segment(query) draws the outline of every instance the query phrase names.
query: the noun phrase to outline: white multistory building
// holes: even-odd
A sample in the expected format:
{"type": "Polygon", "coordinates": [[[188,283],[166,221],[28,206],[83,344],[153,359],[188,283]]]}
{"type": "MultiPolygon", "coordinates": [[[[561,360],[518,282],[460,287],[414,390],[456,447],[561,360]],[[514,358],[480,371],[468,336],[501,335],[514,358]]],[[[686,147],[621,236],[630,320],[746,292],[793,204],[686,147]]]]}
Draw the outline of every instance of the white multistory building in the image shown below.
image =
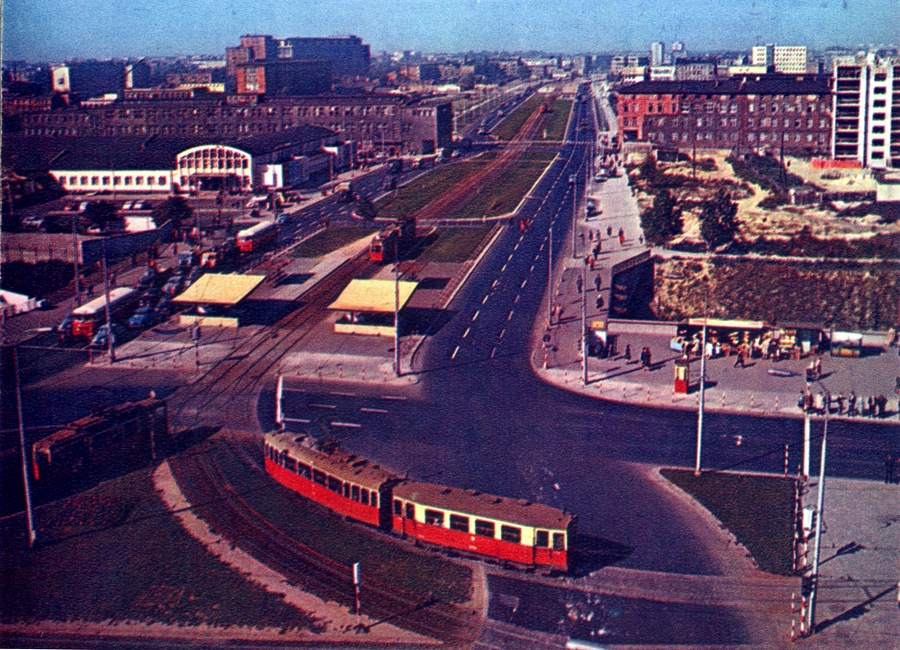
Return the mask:
{"type": "Polygon", "coordinates": [[[650,66],[657,66],[662,65],[665,61],[665,42],[653,42],[650,46],[650,66]]]}
{"type": "Polygon", "coordinates": [[[808,65],[808,55],[806,46],[783,46],[768,44],[769,45],[756,46],[752,47],[752,65],[771,67],[776,72],[791,74],[806,74],[808,65]]]}
{"type": "Polygon", "coordinates": [[[834,63],[833,102],[832,156],[836,160],[856,161],[866,167],[877,168],[900,167],[900,58],[880,58],[873,54],[863,56],[840,58],[834,63]]]}

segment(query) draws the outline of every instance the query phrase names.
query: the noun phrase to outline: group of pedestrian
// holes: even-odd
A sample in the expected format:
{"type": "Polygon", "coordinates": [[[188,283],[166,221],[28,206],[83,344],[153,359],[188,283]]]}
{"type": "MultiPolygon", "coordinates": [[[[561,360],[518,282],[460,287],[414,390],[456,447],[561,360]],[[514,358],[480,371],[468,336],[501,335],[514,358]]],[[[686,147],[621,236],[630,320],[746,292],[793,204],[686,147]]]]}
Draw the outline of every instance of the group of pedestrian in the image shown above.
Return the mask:
{"type": "MultiPolygon", "coordinates": [[[[885,417],[887,413],[888,398],[884,395],[874,395],[867,397],[860,397],[852,390],[846,398],[841,392],[834,396],[827,392],[821,391],[815,393],[808,389],[801,393],[798,402],[798,407],[805,412],[824,414],[846,415],[850,417],[858,417],[881,418],[885,417]]],[[[900,414],[900,403],[898,403],[898,414],[900,414]]]]}
{"type": "Polygon", "coordinates": [[[640,359],[641,367],[645,370],[649,370],[651,367],[651,352],[649,347],[643,347],[640,354],[640,359]]]}

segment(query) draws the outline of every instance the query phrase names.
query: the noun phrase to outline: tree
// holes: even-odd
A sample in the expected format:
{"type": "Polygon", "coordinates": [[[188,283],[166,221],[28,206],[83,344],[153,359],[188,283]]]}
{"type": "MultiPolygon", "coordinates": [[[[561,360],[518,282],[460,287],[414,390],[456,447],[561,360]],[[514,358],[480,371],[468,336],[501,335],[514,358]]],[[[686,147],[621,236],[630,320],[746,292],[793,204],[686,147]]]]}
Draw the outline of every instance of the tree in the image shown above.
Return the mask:
{"type": "Polygon", "coordinates": [[[112,226],[121,224],[123,220],[113,205],[106,201],[96,201],[89,204],[85,209],[82,215],[85,220],[92,226],[96,226],[103,230],[107,230],[112,229],[112,226]]]}
{"type": "Polygon", "coordinates": [[[656,196],[652,208],[641,214],[641,226],[647,242],[653,245],[658,245],[663,243],[675,236],[682,233],[683,229],[682,215],[671,192],[665,189],[656,196]]]}
{"type": "Polygon", "coordinates": [[[185,198],[179,196],[170,197],[163,203],[154,208],[152,215],[154,220],[158,226],[168,221],[172,221],[175,229],[180,233],[185,224],[192,224],[194,217],[194,212],[185,198]]]}
{"type": "Polygon", "coordinates": [[[657,160],[652,151],[649,151],[640,167],[640,176],[642,180],[650,184],[655,183],[658,173],[657,160]]]}
{"type": "Polygon", "coordinates": [[[733,241],[738,231],[738,223],[736,217],[738,206],[731,198],[730,192],[721,188],[714,197],[703,202],[700,217],[700,234],[711,250],[733,241]]]}

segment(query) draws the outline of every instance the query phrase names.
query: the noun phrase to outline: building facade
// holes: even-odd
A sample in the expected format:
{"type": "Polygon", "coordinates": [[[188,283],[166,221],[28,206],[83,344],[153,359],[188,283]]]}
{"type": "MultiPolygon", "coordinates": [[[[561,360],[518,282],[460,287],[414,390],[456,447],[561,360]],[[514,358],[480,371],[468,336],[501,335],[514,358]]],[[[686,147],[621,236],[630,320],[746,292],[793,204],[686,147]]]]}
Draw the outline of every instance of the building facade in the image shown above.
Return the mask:
{"type": "Polygon", "coordinates": [[[196,98],[188,100],[122,101],[96,108],[70,107],[49,111],[24,112],[7,121],[8,131],[30,136],[177,137],[206,137],[231,138],[276,133],[304,126],[319,126],[338,133],[343,140],[354,141],[359,151],[384,151],[390,154],[428,155],[452,144],[453,116],[451,101],[443,98],[421,100],[395,95],[332,95],[304,98],[282,98],[259,103],[252,96],[247,103],[228,103],[219,98],[196,98]]]}
{"type": "Polygon", "coordinates": [[[900,167],[900,59],[881,59],[872,54],[862,57],[849,57],[836,60],[833,72],[834,93],[833,100],[834,121],[831,154],[835,160],[857,161],[867,167],[880,168],[900,167]]]}
{"type": "Polygon", "coordinates": [[[831,115],[831,97],[828,83],[823,79],[768,76],[755,78],[733,78],[714,81],[677,82],[645,82],[621,88],[617,100],[620,145],[623,141],[648,141],[661,148],[710,148],[765,152],[806,156],[827,155],[830,149],[831,115]]]}
{"type": "Polygon", "coordinates": [[[808,54],[806,46],[782,46],[770,44],[759,46],[754,46],[751,53],[753,66],[765,66],[775,72],[789,74],[807,74],[808,54]]]}

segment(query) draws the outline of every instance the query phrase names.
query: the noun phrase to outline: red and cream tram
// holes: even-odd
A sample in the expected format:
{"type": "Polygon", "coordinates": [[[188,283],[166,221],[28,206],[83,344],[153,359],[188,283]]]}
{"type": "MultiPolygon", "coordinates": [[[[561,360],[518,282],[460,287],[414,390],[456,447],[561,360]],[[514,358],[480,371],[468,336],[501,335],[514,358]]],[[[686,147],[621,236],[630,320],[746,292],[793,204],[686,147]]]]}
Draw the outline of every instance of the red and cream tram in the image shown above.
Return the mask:
{"type": "MultiPolygon", "coordinates": [[[[101,324],[105,323],[107,300],[105,294],[96,298],[72,311],[72,319],[71,332],[72,336],[81,336],[92,338],[97,332],[101,324]]],[[[138,302],[139,294],[134,288],[120,287],[109,290],[109,299],[110,317],[115,320],[138,302]]]]}
{"type": "Polygon", "coordinates": [[[559,509],[525,500],[512,499],[468,490],[412,481],[406,481],[393,488],[393,530],[425,542],[529,566],[550,566],[564,570],[568,567],[567,555],[570,538],[574,533],[574,517],[559,509]]]}
{"type": "Polygon", "coordinates": [[[263,221],[249,228],[239,231],[236,236],[236,245],[240,252],[246,253],[258,251],[275,238],[277,234],[277,225],[272,221],[263,221]]]}
{"type": "Polygon", "coordinates": [[[363,458],[343,451],[328,453],[314,449],[309,437],[288,433],[270,433],[265,436],[265,470],[283,485],[340,514],[423,542],[526,566],[542,566],[566,571],[571,560],[570,547],[575,534],[576,518],[562,510],[546,505],[400,478],[363,458]]]}
{"type": "Polygon", "coordinates": [[[341,514],[374,526],[384,525],[380,508],[384,498],[389,503],[390,487],[394,481],[393,475],[363,458],[344,452],[339,451],[329,454],[310,448],[308,438],[288,433],[267,434],[265,442],[265,466],[268,473],[286,487],[341,514]],[[387,497],[383,496],[382,491],[387,491],[387,497]]]}

